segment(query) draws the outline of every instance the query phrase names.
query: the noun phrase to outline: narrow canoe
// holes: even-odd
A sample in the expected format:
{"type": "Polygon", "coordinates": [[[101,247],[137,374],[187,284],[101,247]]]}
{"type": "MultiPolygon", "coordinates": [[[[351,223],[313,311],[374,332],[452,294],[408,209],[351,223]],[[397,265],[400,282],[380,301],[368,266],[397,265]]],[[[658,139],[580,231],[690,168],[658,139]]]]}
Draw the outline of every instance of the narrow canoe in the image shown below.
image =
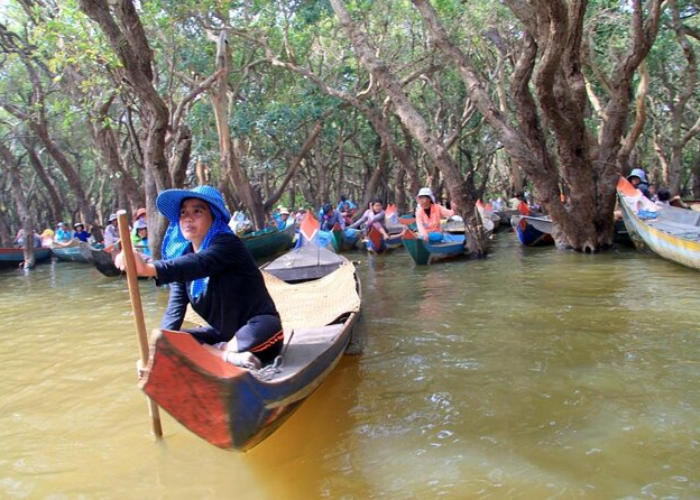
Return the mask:
{"type": "Polygon", "coordinates": [[[554,245],[554,240],[552,234],[552,224],[551,219],[547,216],[533,216],[515,215],[511,217],[511,224],[521,244],[528,247],[554,245]]]}
{"type": "Polygon", "coordinates": [[[621,177],[617,187],[618,200],[621,207],[624,222],[630,237],[639,250],[649,250],[663,258],[694,269],[700,269],[700,212],[674,207],[659,207],[654,205],[649,201],[626,179],[621,177]],[[635,209],[640,204],[651,212],[656,209],[656,216],[652,219],[642,219],[635,209]]]}
{"type": "Polygon", "coordinates": [[[372,227],[367,236],[367,240],[366,244],[368,251],[380,254],[392,249],[400,248],[402,244],[403,229],[397,232],[393,232],[390,228],[389,238],[385,239],[379,230],[372,227]]]}
{"type": "Polygon", "coordinates": [[[94,267],[102,274],[107,277],[117,277],[122,275],[123,273],[115,266],[112,253],[105,250],[93,247],[89,247],[88,251],[90,252],[94,267]]]}
{"type": "Polygon", "coordinates": [[[291,247],[295,234],[294,224],[290,223],[282,230],[274,228],[270,228],[241,236],[242,241],[254,258],[259,259],[272,256],[285,251],[291,247]]]}
{"type": "MultiPolygon", "coordinates": [[[[21,266],[24,261],[24,250],[20,248],[0,248],[0,268],[16,268],[21,266]]],[[[51,250],[47,248],[34,248],[34,258],[36,263],[46,261],[50,258],[51,250]]]]}
{"type": "Polygon", "coordinates": [[[464,252],[465,236],[456,235],[444,234],[445,241],[438,243],[428,243],[421,239],[413,231],[406,231],[402,237],[402,241],[409,254],[417,265],[424,265],[438,261],[456,257],[462,255],[464,252]]]}
{"type": "Polygon", "coordinates": [[[356,229],[347,229],[343,230],[337,222],[331,230],[332,240],[331,240],[333,248],[336,252],[347,251],[356,249],[360,239],[360,231],[356,229]]]}
{"type": "Polygon", "coordinates": [[[57,260],[84,263],[92,263],[92,258],[90,253],[85,250],[90,247],[88,243],[73,239],[70,243],[64,244],[54,242],[52,245],[53,254],[59,259],[57,260]]]}
{"type": "Polygon", "coordinates": [[[338,256],[345,261],[341,266],[320,279],[293,285],[265,273],[266,283],[280,313],[285,332],[285,346],[280,363],[255,371],[236,367],[211,354],[187,333],[163,330],[158,333],[153,344],[148,377],[140,384],[143,391],[189,430],[216,446],[230,450],[245,451],[255,446],[276,430],[322,383],[341,359],[350,341],[352,329],[360,314],[360,286],[353,264],[338,256]]]}

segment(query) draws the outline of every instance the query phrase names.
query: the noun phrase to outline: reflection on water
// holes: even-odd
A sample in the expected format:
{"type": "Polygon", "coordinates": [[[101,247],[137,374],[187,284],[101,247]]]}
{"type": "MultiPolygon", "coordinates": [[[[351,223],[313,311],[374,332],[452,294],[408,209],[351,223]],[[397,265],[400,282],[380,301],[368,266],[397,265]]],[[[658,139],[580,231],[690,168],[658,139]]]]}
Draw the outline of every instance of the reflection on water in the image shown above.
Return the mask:
{"type": "MultiPolygon", "coordinates": [[[[211,447],[164,415],[165,439],[156,443],[150,436],[145,400],[135,387],[136,342],[124,280],[104,278],[81,264],[61,263],[40,266],[28,275],[13,270],[0,272],[0,378],[0,498],[72,497],[293,499],[326,498],[690,498],[700,496],[700,302],[697,291],[698,273],[650,256],[628,251],[595,256],[518,247],[512,235],[502,235],[491,258],[477,262],[460,261],[415,269],[404,252],[373,258],[356,253],[363,283],[365,354],[345,358],[327,382],[278,432],[248,454],[234,454],[211,447]]],[[[156,327],[168,295],[145,281],[141,286],[149,327],[156,327]]]]}

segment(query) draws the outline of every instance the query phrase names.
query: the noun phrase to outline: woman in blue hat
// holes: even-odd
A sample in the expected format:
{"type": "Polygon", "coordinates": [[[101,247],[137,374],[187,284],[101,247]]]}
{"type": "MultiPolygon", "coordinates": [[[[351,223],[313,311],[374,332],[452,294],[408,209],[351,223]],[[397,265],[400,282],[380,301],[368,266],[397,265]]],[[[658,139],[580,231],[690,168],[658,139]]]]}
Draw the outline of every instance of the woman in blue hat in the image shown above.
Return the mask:
{"type": "MultiPolygon", "coordinates": [[[[278,312],[265,286],[264,280],[252,257],[242,242],[228,226],[230,215],[218,190],[209,186],[201,186],[191,190],[174,189],[163,191],[158,197],[156,203],[159,210],[170,222],[162,246],[163,259],[147,263],[136,253],[136,270],[140,276],[155,277],[161,284],[170,284],[170,298],[160,328],[171,330],[180,330],[188,303],[208,323],[208,327],[184,330],[192,335],[212,353],[237,366],[257,368],[273,360],[281,351],[283,343],[283,332],[278,312]]],[[[123,271],[125,266],[121,253],[114,262],[123,271]]]]}

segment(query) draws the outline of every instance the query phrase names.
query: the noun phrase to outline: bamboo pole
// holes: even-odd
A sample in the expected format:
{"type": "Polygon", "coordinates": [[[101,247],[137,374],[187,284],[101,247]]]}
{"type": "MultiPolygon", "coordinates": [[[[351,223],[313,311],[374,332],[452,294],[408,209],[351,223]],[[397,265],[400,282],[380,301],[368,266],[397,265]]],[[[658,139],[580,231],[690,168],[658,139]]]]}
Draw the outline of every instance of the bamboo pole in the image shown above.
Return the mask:
{"type": "MultiPolygon", "coordinates": [[[[126,266],[128,287],[137,335],[142,366],[147,366],[149,355],[149,346],[140,294],[138,284],[134,253],[129,232],[129,221],[125,210],[119,210],[117,213],[121,247],[126,266]]],[[[152,431],[156,437],[162,437],[162,428],[158,406],[149,398],[147,398],[148,402],[149,413],[151,417],[152,431]]]]}

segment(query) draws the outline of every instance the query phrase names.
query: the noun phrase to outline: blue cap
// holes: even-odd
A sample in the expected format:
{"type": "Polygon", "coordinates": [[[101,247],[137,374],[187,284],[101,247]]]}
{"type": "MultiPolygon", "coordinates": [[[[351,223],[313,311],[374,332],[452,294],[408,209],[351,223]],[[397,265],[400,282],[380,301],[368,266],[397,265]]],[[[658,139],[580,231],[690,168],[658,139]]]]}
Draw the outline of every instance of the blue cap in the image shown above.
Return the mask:
{"type": "Polygon", "coordinates": [[[191,190],[175,189],[171,189],[161,192],[157,198],[156,203],[158,210],[168,219],[172,222],[178,222],[182,203],[184,199],[195,198],[200,199],[208,203],[214,216],[218,215],[224,221],[228,222],[231,217],[225,205],[224,199],[218,190],[210,186],[199,186],[191,190]]]}

